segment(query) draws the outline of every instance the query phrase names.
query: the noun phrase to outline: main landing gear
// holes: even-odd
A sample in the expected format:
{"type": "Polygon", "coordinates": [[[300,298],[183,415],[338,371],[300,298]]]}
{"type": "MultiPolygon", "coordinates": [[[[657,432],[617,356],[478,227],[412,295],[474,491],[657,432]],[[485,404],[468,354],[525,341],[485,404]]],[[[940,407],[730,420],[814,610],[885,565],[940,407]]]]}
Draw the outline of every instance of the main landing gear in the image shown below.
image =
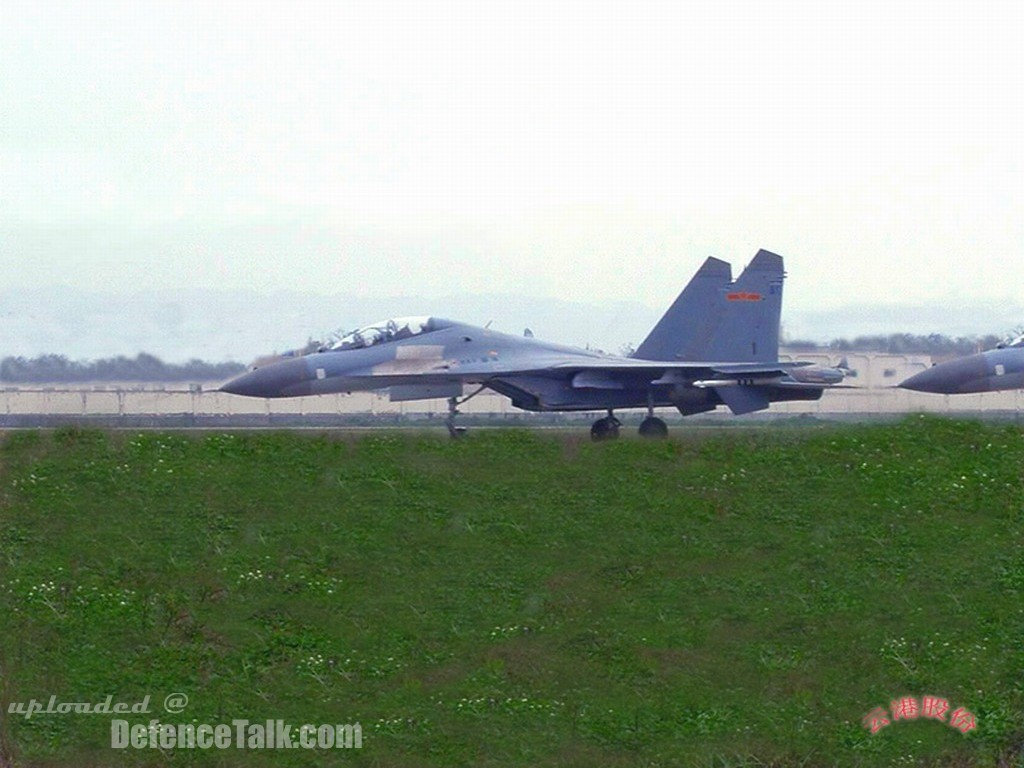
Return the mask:
{"type": "Polygon", "coordinates": [[[649,389],[647,397],[647,416],[641,423],[639,427],[639,435],[644,438],[653,439],[663,439],[667,437],[668,432],[666,423],[662,420],[654,416],[654,398],[653,393],[649,389]]]}
{"type": "MultiPolygon", "coordinates": [[[[591,428],[591,436],[594,441],[614,440],[619,437],[621,423],[614,415],[610,409],[607,416],[596,421],[591,428]]],[[[651,408],[647,417],[641,423],[639,427],[639,434],[642,438],[655,439],[663,439],[667,437],[668,431],[666,423],[661,419],[653,415],[653,408],[651,408]]]]}
{"type": "Polygon", "coordinates": [[[639,427],[639,436],[652,439],[663,439],[667,437],[668,433],[667,425],[664,421],[657,417],[649,416],[642,421],[639,427]]]}
{"type": "Polygon", "coordinates": [[[591,436],[594,441],[613,440],[619,438],[619,430],[621,423],[614,415],[611,409],[608,409],[608,416],[598,420],[591,426],[591,436]]]}

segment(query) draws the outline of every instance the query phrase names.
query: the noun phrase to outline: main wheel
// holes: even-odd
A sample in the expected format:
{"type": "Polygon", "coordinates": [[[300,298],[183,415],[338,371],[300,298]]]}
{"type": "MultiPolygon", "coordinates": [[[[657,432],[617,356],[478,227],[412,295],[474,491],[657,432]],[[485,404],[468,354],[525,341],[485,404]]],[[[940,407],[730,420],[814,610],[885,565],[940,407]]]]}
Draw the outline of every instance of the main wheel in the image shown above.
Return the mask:
{"type": "Polygon", "coordinates": [[[667,437],[668,431],[666,423],[658,417],[648,417],[643,420],[639,427],[639,433],[642,437],[654,439],[663,439],[667,437]]]}
{"type": "Polygon", "coordinates": [[[619,424],[618,420],[611,417],[607,417],[596,420],[591,428],[591,436],[594,441],[601,441],[619,438],[619,424]]]}

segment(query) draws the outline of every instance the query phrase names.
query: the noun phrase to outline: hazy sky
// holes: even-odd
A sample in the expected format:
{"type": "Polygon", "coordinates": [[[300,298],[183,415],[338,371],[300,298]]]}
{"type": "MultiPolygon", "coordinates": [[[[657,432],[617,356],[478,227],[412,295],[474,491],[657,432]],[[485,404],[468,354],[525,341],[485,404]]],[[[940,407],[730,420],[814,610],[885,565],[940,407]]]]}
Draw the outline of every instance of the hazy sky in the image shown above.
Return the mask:
{"type": "Polygon", "coordinates": [[[502,292],[593,302],[624,300],[665,307],[704,258],[715,254],[741,268],[761,246],[783,254],[788,262],[787,311],[806,312],[868,303],[954,307],[981,300],[1016,301],[1021,276],[1024,37],[1021,3],[763,2],[275,2],[0,2],[0,267],[6,289],[65,284],[102,292],[195,288],[314,291],[372,297],[502,292]]]}

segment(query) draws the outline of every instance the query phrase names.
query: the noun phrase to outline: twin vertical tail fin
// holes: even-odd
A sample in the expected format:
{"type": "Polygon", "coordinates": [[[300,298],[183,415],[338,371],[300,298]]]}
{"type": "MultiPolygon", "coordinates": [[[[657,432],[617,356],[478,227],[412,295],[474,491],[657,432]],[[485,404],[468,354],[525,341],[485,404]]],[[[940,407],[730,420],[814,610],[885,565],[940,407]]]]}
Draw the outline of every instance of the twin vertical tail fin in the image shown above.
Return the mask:
{"type": "Polygon", "coordinates": [[[703,359],[750,362],[775,362],[778,357],[779,336],[784,270],[782,257],[761,249],[736,281],[722,292],[724,307],[721,320],[703,359]]]}
{"type": "Polygon", "coordinates": [[[720,322],[720,294],[725,287],[731,284],[731,265],[713,257],[709,257],[634,353],[634,357],[647,360],[682,361],[700,359],[700,351],[707,348],[720,322]]]}
{"type": "Polygon", "coordinates": [[[731,269],[728,263],[714,258],[708,258],[634,354],[635,358],[651,360],[730,362],[773,362],[777,360],[784,270],[782,257],[761,249],[735,282],[731,281],[731,269]]]}

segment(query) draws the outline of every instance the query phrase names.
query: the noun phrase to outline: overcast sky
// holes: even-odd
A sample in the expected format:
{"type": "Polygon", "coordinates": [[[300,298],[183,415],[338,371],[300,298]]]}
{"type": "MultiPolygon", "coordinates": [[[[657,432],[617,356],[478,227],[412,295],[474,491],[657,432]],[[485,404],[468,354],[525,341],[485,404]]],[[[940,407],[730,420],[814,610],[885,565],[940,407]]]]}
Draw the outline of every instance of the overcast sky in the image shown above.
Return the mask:
{"type": "Polygon", "coordinates": [[[0,2],[0,267],[7,290],[66,285],[108,293],[199,288],[311,291],[374,297],[509,293],[587,302],[632,301],[660,309],[669,303],[705,256],[733,261],[736,273],[761,246],[785,255],[788,272],[786,311],[798,314],[866,304],[937,307],[1018,300],[1021,285],[1024,28],[1021,3],[763,2],[290,2],[0,2]]]}

